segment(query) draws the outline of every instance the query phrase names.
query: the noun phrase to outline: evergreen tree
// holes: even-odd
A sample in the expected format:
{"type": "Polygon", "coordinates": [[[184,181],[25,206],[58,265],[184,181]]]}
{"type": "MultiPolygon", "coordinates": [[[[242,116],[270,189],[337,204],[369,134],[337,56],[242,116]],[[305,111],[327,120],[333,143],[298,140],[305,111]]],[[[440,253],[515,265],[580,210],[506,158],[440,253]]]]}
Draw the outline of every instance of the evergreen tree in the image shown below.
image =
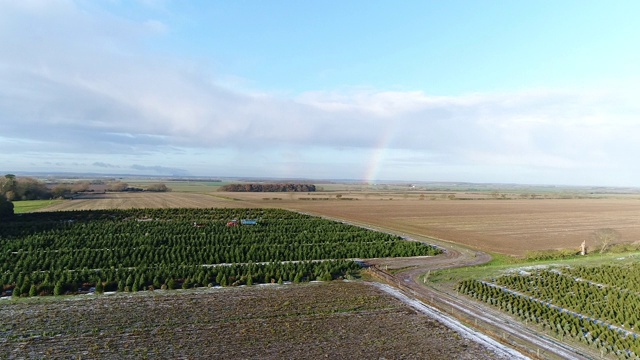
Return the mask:
{"type": "Polygon", "coordinates": [[[191,287],[191,280],[188,278],[186,278],[182,284],[182,289],[187,289],[191,287]]]}
{"type": "Polygon", "coordinates": [[[9,201],[5,198],[4,194],[0,194],[0,219],[5,219],[13,216],[14,214],[14,204],[10,201],[9,201]]]}
{"type": "Polygon", "coordinates": [[[54,290],[53,294],[56,296],[62,295],[63,293],[63,287],[61,282],[57,282],[54,288],[54,290]]]}
{"type": "Polygon", "coordinates": [[[104,288],[102,280],[101,279],[96,283],[95,292],[98,294],[103,294],[104,292],[104,288]]]}

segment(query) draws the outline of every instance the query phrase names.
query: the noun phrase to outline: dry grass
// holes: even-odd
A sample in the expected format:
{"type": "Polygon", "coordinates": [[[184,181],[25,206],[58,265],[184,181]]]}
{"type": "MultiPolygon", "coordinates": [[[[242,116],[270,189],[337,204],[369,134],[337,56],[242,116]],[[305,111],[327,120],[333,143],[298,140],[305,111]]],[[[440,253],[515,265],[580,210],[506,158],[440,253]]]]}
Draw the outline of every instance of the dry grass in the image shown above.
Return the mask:
{"type": "Polygon", "coordinates": [[[212,194],[190,193],[175,192],[159,193],[133,192],[129,193],[112,193],[83,195],[76,199],[70,200],[41,210],[45,211],[93,210],[102,209],[154,208],[178,208],[182,207],[191,208],[245,208],[249,206],[246,202],[237,201],[230,197],[225,197],[224,194],[212,194]]]}

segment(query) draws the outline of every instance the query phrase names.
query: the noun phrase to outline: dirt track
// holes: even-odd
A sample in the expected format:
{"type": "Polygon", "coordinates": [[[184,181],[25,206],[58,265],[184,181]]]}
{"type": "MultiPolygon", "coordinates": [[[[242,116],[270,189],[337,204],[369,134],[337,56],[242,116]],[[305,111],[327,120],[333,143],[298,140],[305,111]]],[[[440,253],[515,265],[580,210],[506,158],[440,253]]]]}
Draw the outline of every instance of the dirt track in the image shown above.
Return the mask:
{"type": "MultiPolygon", "coordinates": [[[[480,328],[504,342],[524,351],[529,355],[552,359],[581,359],[591,357],[553,339],[541,335],[527,328],[521,323],[510,319],[507,315],[459,297],[417,283],[417,276],[430,270],[475,265],[490,261],[490,256],[480,251],[457,245],[453,242],[490,249],[498,248],[509,254],[521,254],[526,246],[535,248],[564,247],[585,236],[591,231],[612,223],[628,237],[640,232],[640,201],[624,199],[602,200],[533,200],[511,201],[441,201],[433,206],[426,206],[424,201],[367,202],[363,201],[327,201],[314,203],[291,200],[277,203],[263,202],[253,195],[243,201],[194,194],[191,206],[204,207],[222,206],[237,207],[276,207],[290,209],[351,222],[358,225],[396,234],[416,240],[438,245],[446,250],[445,254],[429,258],[397,259],[371,259],[368,264],[397,269],[395,275],[381,275],[408,295],[434,306],[480,328]],[[454,241],[450,242],[424,237],[434,234],[454,241]],[[538,242],[532,243],[528,238],[538,236],[538,242]],[[478,237],[491,240],[478,243],[478,237]],[[562,239],[556,238],[559,233],[566,234],[562,239]],[[505,233],[506,228],[513,229],[505,233]]],[[[154,207],[171,207],[171,193],[163,196],[164,202],[156,203],[154,207]]],[[[82,204],[76,202],[73,206],[83,205],[89,208],[103,208],[89,202],[82,204]]],[[[180,194],[175,200],[174,204],[186,194],[180,194]]],[[[114,206],[104,203],[100,206],[114,206]]],[[[182,206],[189,206],[182,201],[182,206]]]]}
{"type": "MultiPolygon", "coordinates": [[[[528,356],[546,359],[590,359],[593,355],[583,353],[583,350],[574,348],[549,337],[538,333],[518,321],[513,320],[503,313],[475,303],[451,293],[438,290],[432,287],[423,285],[419,283],[418,277],[428,271],[432,270],[481,264],[490,260],[490,256],[484,253],[448,245],[445,253],[434,258],[424,259],[422,265],[414,261],[408,263],[410,267],[393,274],[380,270],[376,266],[372,266],[371,271],[377,277],[396,287],[407,295],[437,309],[451,317],[455,318],[491,336],[495,339],[520,351],[528,356]]],[[[408,265],[402,261],[394,263],[391,259],[371,260],[370,264],[384,263],[389,264],[393,267],[408,265]]]]}
{"type": "Polygon", "coordinates": [[[371,268],[372,275],[399,289],[406,295],[439,310],[443,316],[454,318],[481,331],[499,341],[531,357],[545,359],[576,359],[580,360],[593,358],[594,354],[585,354],[582,349],[575,348],[530,329],[520,322],[512,319],[504,313],[450,293],[420,283],[418,277],[428,271],[459,267],[479,265],[491,261],[491,256],[483,252],[467,248],[462,246],[433,239],[415,234],[407,234],[396,229],[384,228],[377,225],[364,224],[348,221],[352,224],[403,236],[409,240],[423,242],[436,245],[445,250],[443,254],[433,257],[405,258],[390,258],[372,259],[365,261],[371,268]],[[383,269],[396,270],[393,275],[383,269]]]}

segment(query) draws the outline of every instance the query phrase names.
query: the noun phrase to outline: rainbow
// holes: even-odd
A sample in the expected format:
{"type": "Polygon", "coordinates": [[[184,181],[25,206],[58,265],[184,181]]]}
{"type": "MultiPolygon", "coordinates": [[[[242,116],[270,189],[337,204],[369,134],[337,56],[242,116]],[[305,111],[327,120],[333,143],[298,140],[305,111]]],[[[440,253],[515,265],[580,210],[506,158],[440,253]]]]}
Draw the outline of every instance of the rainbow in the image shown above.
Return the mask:
{"type": "Polygon", "coordinates": [[[372,152],[372,155],[369,160],[368,165],[365,171],[364,177],[364,181],[370,183],[375,183],[378,179],[379,181],[380,171],[385,161],[388,150],[394,134],[394,131],[387,129],[380,138],[372,152]]]}

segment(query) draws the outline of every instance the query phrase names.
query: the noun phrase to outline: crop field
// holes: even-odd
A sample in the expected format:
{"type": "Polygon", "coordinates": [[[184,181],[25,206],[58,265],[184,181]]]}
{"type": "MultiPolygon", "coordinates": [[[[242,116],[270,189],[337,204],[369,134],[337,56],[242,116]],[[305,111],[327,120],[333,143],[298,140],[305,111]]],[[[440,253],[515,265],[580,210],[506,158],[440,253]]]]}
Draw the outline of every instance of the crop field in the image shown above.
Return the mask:
{"type": "Polygon", "coordinates": [[[640,291],[640,264],[635,261],[622,265],[543,267],[524,269],[486,281],[480,280],[466,280],[459,283],[456,289],[462,293],[496,307],[548,332],[561,339],[568,338],[600,350],[602,355],[608,354],[623,359],[640,357],[640,291]]]}
{"type": "Polygon", "coordinates": [[[78,198],[60,203],[46,208],[45,211],[91,210],[116,209],[149,208],[226,208],[236,208],[251,207],[248,204],[222,196],[218,196],[207,194],[179,192],[155,193],[131,192],[114,192],[110,193],[99,193],[82,195],[78,198]]]}
{"type": "Polygon", "coordinates": [[[317,214],[387,227],[397,230],[446,240],[482,250],[509,255],[522,256],[531,251],[572,248],[578,250],[583,240],[587,241],[587,247],[593,250],[599,245],[592,240],[592,235],[599,229],[612,228],[621,234],[620,241],[629,242],[640,241],[640,200],[624,198],[590,199],[484,200],[471,201],[453,200],[425,200],[400,198],[391,200],[369,200],[365,199],[350,201],[339,200],[319,201],[279,201],[277,206],[317,214]]]}
{"type": "Polygon", "coordinates": [[[132,294],[88,295],[69,298],[65,301],[52,301],[49,297],[7,302],[0,305],[0,349],[1,357],[18,358],[143,358],[290,359],[329,358],[478,359],[496,359],[495,354],[473,341],[462,337],[438,322],[420,313],[378,289],[363,282],[333,282],[295,285],[280,285],[148,292],[132,294]]]}
{"type": "Polygon", "coordinates": [[[421,243],[405,241],[399,237],[320,218],[279,209],[163,209],[103,210],[25,214],[3,224],[0,230],[0,282],[4,296],[11,292],[14,297],[86,292],[90,287],[97,292],[118,290],[130,292],[161,288],[239,285],[290,281],[329,280],[348,275],[359,267],[352,259],[363,258],[432,255],[439,253],[436,248],[421,243]]]}
{"type": "Polygon", "coordinates": [[[290,209],[391,228],[397,230],[445,240],[492,252],[516,256],[522,256],[529,252],[542,250],[571,248],[578,249],[583,240],[587,240],[587,246],[593,250],[598,245],[591,239],[594,232],[600,229],[610,228],[620,232],[622,242],[640,242],[640,201],[634,196],[618,196],[605,198],[573,199],[448,200],[444,193],[428,195],[393,193],[342,193],[339,200],[334,193],[320,193],[170,193],[154,194],[142,193],[122,194],[118,193],[101,195],[97,194],[96,198],[69,201],[50,207],[45,210],[71,210],[150,207],[158,208],[173,207],[219,207],[240,208],[263,207],[290,209]]]}
{"type": "MultiPolygon", "coordinates": [[[[592,240],[592,236],[598,229],[612,228],[621,234],[620,242],[640,242],[640,201],[635,195],[577,199],[517,199],[447,200],[445,193],[428,195],[393,193],[276,193],[211,193],[203,194],[174,192],[161,194],[133,193],[97,194],[89,198],[67,201],[44,210],[73,210],[151,207],[155,208],[184,207],[205,208],[210,207],[245,208],[261,207],[289,209],[391,228],[397,230],[454,242],[482,250],[514,256],[523,256],[528,252],[555,249],[578,249],[584,239],[589,249],[595,249],[599,245],[592,240]]],[[[471,198],[476,195],[466,193],[457,197],[471,198]]]]}

